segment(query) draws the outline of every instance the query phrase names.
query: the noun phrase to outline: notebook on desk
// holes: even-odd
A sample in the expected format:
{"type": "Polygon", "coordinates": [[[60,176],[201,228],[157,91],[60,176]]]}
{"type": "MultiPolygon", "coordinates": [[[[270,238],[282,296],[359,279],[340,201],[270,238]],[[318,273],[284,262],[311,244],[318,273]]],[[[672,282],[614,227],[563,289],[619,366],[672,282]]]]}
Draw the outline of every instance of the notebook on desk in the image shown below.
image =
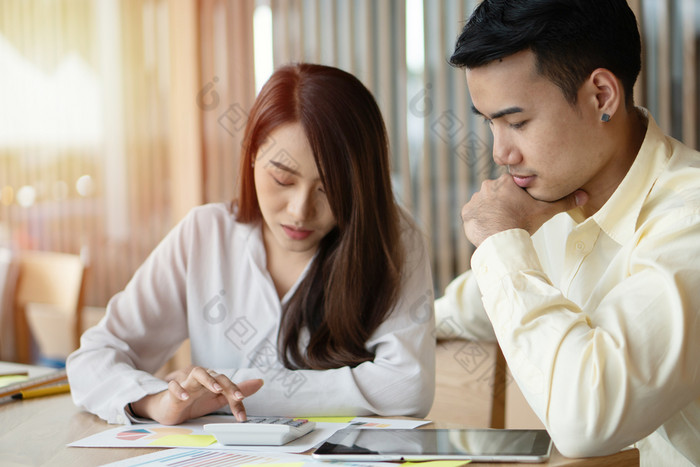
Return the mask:
{"type": "Polygon", "coordinates": [[[58,370],[53,370],[39,375],[33,376],[28,375],[20,380],[12,379],[8,377],[8,372],[3,370],[7,381],[10,381],[9,384],[2,385],[2,377],[0,377],[0,398],[4,398],[20,392],[24,390],[36,388],[67,381],[67,376],[65,368],[58,370]]]}

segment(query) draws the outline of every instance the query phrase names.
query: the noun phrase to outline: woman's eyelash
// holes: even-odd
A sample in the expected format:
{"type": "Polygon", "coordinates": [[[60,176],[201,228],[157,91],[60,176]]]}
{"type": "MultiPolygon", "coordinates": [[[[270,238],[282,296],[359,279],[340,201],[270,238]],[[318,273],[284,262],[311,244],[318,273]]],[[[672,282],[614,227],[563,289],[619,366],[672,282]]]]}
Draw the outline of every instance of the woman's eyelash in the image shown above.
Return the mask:
{"type": "Polygon", "coordinates": [[[280,185],[281,186],[286,186],[290,185],[290,183],[281,181],[277,177],[273,176],[272,177],[276,184],[280,185]]]}
{"type": "MultiPolygon", "coordinates": [[[[271,175],[272,178],[277,185],[282,186],[288,186],[292,184],[293,183],[285,181],[278,179],[275,175],[271,175]]],[[[321,193],[325,195],[326,191],[324,187],[319,187],[318,190],[321,193]]]]}

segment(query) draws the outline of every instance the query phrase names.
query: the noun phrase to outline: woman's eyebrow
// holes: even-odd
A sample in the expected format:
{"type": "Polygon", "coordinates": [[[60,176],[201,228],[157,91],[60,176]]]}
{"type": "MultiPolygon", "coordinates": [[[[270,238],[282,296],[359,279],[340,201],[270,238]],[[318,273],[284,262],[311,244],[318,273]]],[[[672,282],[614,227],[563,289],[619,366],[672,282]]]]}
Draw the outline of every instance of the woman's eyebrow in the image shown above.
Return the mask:
{"type": "Polygon", "coordinates": [[[272,160],[271,159],[268,163],[279,169],[290,173],[294,175],[300,176],[301,174],[296,170],[278,161],[272,160]]]}

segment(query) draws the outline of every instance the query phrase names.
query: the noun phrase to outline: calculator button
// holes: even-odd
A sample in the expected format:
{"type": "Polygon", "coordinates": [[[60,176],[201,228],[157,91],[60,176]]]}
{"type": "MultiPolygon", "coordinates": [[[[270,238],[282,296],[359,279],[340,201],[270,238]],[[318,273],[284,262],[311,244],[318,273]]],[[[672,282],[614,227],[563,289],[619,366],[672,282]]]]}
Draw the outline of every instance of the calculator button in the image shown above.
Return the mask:
{"type": "Polygon", "coordinates": [[[280,418],[276,420],[275,420],[269,423],[278,424],[287,424],[292,425],[292,423],[294,420],[290,418],[280,418]]]}

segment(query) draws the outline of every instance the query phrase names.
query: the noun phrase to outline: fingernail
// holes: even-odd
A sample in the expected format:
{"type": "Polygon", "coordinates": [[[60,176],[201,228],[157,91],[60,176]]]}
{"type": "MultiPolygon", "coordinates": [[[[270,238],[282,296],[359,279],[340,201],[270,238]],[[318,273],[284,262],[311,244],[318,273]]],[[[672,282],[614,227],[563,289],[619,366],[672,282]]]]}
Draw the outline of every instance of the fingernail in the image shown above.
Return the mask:
{"type": "Polygon", "coordinates": [[[244,395],[239,391],[236,391],[234,394],[234,395],[239,401],[244,399],[244,395]]]}
{"type": "Polygon", "coordinates": [[[222,387],[217,383],[214,383],[213,386],[215,390],[215,391],[219,392],[222,391],[222,387]]]}
{"type": "Polygon", "coordinates": [[[182,393],[180,397],[181,397],[182,400],[186,400],[189,399],[189,394],[185,393],[182,393]]]}

